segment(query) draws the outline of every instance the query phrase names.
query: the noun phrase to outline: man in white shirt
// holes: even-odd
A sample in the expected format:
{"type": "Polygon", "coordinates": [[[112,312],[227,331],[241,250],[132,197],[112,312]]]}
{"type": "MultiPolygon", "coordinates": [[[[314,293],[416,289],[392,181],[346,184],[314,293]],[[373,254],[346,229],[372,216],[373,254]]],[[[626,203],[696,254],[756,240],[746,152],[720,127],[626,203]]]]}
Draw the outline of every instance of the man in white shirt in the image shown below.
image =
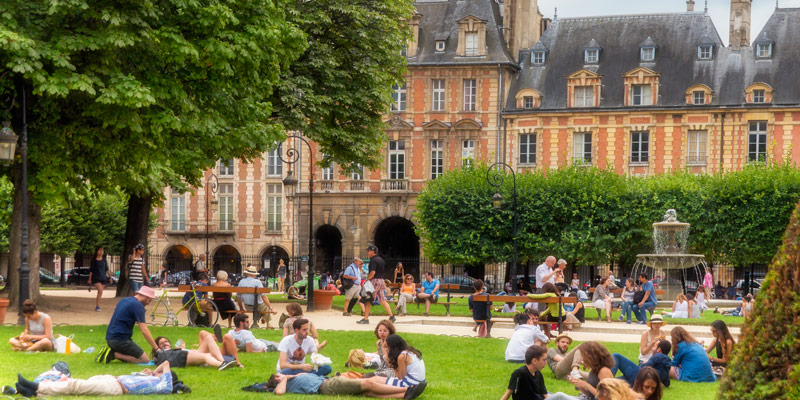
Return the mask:
{"type": "Polygon", "coordinates": [[[235,315],[233,319],[236,328],[228,333],[233,337],[235,345],[239,351],[243,351],[249,353],[257,353],[271,351],[275,351],[276,348],[275,343],[262,339],[257,339],[249,329],[249,315],[240,313],[235,315]],[[272,345],[272,349],[268,348],[272,345]]]}
{"type": "MultiPolygon", "coordinates": [[[[542,293],[542,288],[545,283],[550,283],[555,284],[555,276],[558,271],[553,269],[556,263],[556,258],[553,256],[548,256],[543,264],[539,265],[536,270],[536,283],[537,293],[542,293]]],[[[563,270],[563,266],[559,266],[557,270],[563,270]]]]}
{"type": "Polygon", "coordinates": [[[538,325],[539,312],[535,310],[530,310],[524,313],[517,314],[514,318],[516,326],[505,351],[505,360],[509,362],[520,363],[525,363],[525,352],[530,346],[535,345],[545,346],[549,339],[540,329],[538,325]]]}
{"type": "Polygon", "coordinates": [[[294,321],[292,325],[294,329],[294,335],[288,335],[283,338],[278,346],[278,350],[280,354],[277,366],[278,373],[284,375],[295,375],[303,372],[307,372],[322,376],[326,376],[332,372],[331,365],[324,365],[316,367],[314,365],[305,363],[305,355],[317,352],[317,348],[313,339],[308,336],[310,323],[308,319],[301,318],[294,321]]]}

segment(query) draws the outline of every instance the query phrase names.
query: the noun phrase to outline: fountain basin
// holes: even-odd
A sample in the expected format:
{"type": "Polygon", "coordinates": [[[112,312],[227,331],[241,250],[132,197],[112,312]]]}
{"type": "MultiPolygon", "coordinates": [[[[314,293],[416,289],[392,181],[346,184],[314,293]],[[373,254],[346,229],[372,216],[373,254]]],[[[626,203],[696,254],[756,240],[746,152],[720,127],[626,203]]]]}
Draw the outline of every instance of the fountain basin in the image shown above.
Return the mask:
{"type": "Polygon", "coordinates": [[[704,255],[696,254],[637,254],[636,262],[654,269],[664,269],[668,270],[675,269],[684,269],[693,267],[704,262],[704,255]]]}

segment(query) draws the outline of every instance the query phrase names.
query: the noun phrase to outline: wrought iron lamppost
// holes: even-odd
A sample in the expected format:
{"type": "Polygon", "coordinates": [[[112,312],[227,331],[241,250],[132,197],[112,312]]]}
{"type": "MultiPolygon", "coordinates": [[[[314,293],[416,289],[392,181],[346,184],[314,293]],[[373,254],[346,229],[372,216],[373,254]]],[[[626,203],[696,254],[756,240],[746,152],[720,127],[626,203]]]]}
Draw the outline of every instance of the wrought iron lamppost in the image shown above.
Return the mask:
{"type": "Polygon", "coordinates": [[[218,181],[217,176],[212,172],[207,179],[205,187],[206,194],[205,199],[206,207],[205,212],[206,222],[205,237],[206,241],[205,245],[206,267],[205,265],[206,270],[211,271],[210,264],[211,262],[209,258],[209,204],[210,202],[212,211],[215,210],[218,200],[216,199],[216,195],[218,187],[218,181]],[[209,189],[211,193],[209,197],[209,189]]]}
{"type": "MultiPolygon", "coordinates": [[[[313,204],[314,182],[314,162],[313,151],[310,142],[302,136],[296,135],[289,135],[286,140],[294,139],[302,141],[308,148],[309,170],[309,199],[308,254],[308,274],[306,290],[307,300],[307,311],[314,311],[314,261],[313,248],[314,244],[313,239],[313,204]]],[[[300,154],[299,149],[291,145],[286,149],[286,159],[282,151],[283,142],[278,147],[278,156],[282,161],[290,166],[300,161],[300,154]]],[[[287,193],[296,191],[298,182],[290,169],[283,181],[283,185],[287,189],[287,193]]]]}
{"type": "Polygon", "coordinates": [[[510,165],[503,162],[496,162],[488,168],[486,177],[489,184],[495,187],[496,191],[492,198],[493,208],[498,209],[502,206],[503,198],[500,192],[506,178],[505,169],[510,170],[513,184],[512,201],[513,220],[512,231],[512,240],[513,252],[511,268],[511,275],[512,291],[517,293],[519,288],[517,274],[517,223],[518,219],[517,202],[517,193],[515,171],[510,165]]]}
{"type": "MultiPolygon", "coordinates": [[[[28,189],[27,178],[27,132],[26,95],[24,82],[20,79],[14,79],[14,83],[20,85],[19,95],[21,99],[22,123],[22,140],[20,148],[22,168],[21,185],[22,194],[21,205],[21,235],[19,279],[19,300],[18,325],[25,326],[25,318],[22,312],[22,304],[30,297],[29,290],[29,280],[30,270],[28,266],[28,250],[27,193],[28,189]]],[[[14,158],[16,142],[18,137],[10,127],[10,121],[3,121],[3,126],[0,130],[0,160],[13,162],[14,158]]],[[[16,102],[15,96],[12,92],[9,96],[3,95],[3,102],[8,101],[9,105],[4,111],[8,115],[16,102]]],[[[0,81],[8,75],[8,71],[0,75],[0,81]]]]}

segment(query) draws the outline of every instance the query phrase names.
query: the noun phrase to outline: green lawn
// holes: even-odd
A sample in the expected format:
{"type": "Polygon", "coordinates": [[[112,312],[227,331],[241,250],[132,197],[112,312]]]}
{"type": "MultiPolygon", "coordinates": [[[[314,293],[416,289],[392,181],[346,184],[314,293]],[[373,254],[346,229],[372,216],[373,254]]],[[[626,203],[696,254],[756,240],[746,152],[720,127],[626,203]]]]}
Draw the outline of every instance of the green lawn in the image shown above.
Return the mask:
{"type": "MultiPolygon", "coordinates": [[[[402,334],[407,341],[422,351],[426,363],[428,386],[421,399],[477,399],[498,398],[504,392],[510,373],[519,366],[502,361],[507,340],[457,337],[419,334],[402,334]]],[[[177,369],[180,379],[192,388],[193,393],[180,398],[243,399],[261,396],[239,390],[243,386],[265,381],[275,370],[277,353],[244,354],[240,357],[247,368],[219,372],[211,368],[197,367],[177,369]]],[[[144,368],[115,361],[107,366],[93,362],[95,354],[62,355],[54,353],[19,353],[8,350],[0,353],[0,364],[4,366],[0,374],[0,384],[10,384],[16,381],[16,372],[31,379],[59,360],[68,361],[74,377],[83,378],[99,374],[124,374],[144,368]]],[[[371,332],[320,331],[321,338],[330,340],[323,353],[334,361],[334,371],[344,371],[343,363],[350,349],[357,348],[374,351],[375,338],[371,332]]],[[[674,382],[666,391],[664,399],[712,399],[718,385],[709,383],[686,383],[674,382]]],[[[104,344],[104,326],[65,326],[55,328],[56,333],[75,335],[75,342],[85,349],[90,346],[98,348],[104,344]]],[[[197,328],[179,327],[151,327],[152,334],[168,336],[174,341],[181,337],[190,345],[197,343],[197,328]]],[[[544,373],[548,390],[578,393],[565,381],[557,381],[547,368],[544,373]]],[[[635,361],[637,354],[637,344],[607,343],[608,350],[621,353],[635,361]]],[[[255,336],[275,341],[281,339],[277,330],[257,330],[255,336]]],[[[0,330],[0,337],[12,337],[20,331],[18,327],[2,326],[0,330]]],[[[137,330],[133,337],[140,345],[145,343],[137,330]]],[[[304,396],[286,396],[290,398],[304,398],[304,396]]],[[[154,400],[160,396],[151,396],[154,400]]]]}

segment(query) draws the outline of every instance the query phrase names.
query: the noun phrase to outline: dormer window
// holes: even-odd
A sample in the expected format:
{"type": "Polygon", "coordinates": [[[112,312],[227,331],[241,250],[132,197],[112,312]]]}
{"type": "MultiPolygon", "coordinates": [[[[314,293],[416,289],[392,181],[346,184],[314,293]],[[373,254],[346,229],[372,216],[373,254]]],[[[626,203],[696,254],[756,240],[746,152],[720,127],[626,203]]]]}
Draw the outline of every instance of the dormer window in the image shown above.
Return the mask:
{"type": "Polygon", "coordinates": [[[532,96],[524,96],[523,99],[523,108],[526,109],[530,109],[534,108],[534,97],[532,96]]]}
{"type": "Polygon", "coordinates": [[[642,47],[640,53],[641,61],[644,62],[651,62],[655,60],[655,48],[653,47],[642,47]]]}
{"type": "Polygon", "coordinates": [[[713,93],[711,89],[707,85],[703,84],[696,84],[691,86],[684,92],[686,104],[691,105],[703,105],[710,104],[713,100],[713,93]]]}
{"type": "Polygon", "coordinates": [[[584,53],[585,63],[588,64],[597,64],[599,60],[599,49],[585,49],[585,55],[584,53]]]}
{"type": "Polygon", "coordinates": [[[443,40],[437,40],[435,46],[436,52],[444,52],[445,50],[445,41],[443,40]]]}
{"type": "Polygon", "coordinates": [[[533,51],[531,57],[531,63],[534,65],[544,65],[545,61],[545,52],[543,51],[533,51]]]}
{"type": "Polygon", "coordinates": [[[700,90],[697,90],[693,91],[693,104],[696,105],[704,105],[705,103],[705,92],[700,90]]]}
{"type": "Polygon", "coordinates": [[[764,59],[771,58],[772,48],[772,43],[757,43],[756,46],[756,54],[757,58],[764,59]]]}
{"type": "Polygon", "coordinates": [[[771,103],[774,98],[773,88],[769,85],[763,82],[758,82],[749,86],[745,91],[746,102],[753,104],[760,104],[771,103]]]}
{"type": "Polygon", "coordinates": [[[766,98],[764,89],[755,89],[754,91],[753,89],[752,102],[755,103],[765,103],[765,98],[766,98]]]}
{"type": "Polygon", "coordinates": [[[698,45],[698,54],[697,56],[699,60],[711,60],[713,56],[713,46],[708,44],[698,45]]]}
{"type": "Polygon", "coordinates": [[[632,105],[652,105],[652,99],[651,84],[646,84],[644,85],[631,85],[631,91],[632,105]]]}
{"type": "Polygon", "coordinates": [[[465,36],[465,56],[478,56],[478,32],[467,32],[465,36]]]}

